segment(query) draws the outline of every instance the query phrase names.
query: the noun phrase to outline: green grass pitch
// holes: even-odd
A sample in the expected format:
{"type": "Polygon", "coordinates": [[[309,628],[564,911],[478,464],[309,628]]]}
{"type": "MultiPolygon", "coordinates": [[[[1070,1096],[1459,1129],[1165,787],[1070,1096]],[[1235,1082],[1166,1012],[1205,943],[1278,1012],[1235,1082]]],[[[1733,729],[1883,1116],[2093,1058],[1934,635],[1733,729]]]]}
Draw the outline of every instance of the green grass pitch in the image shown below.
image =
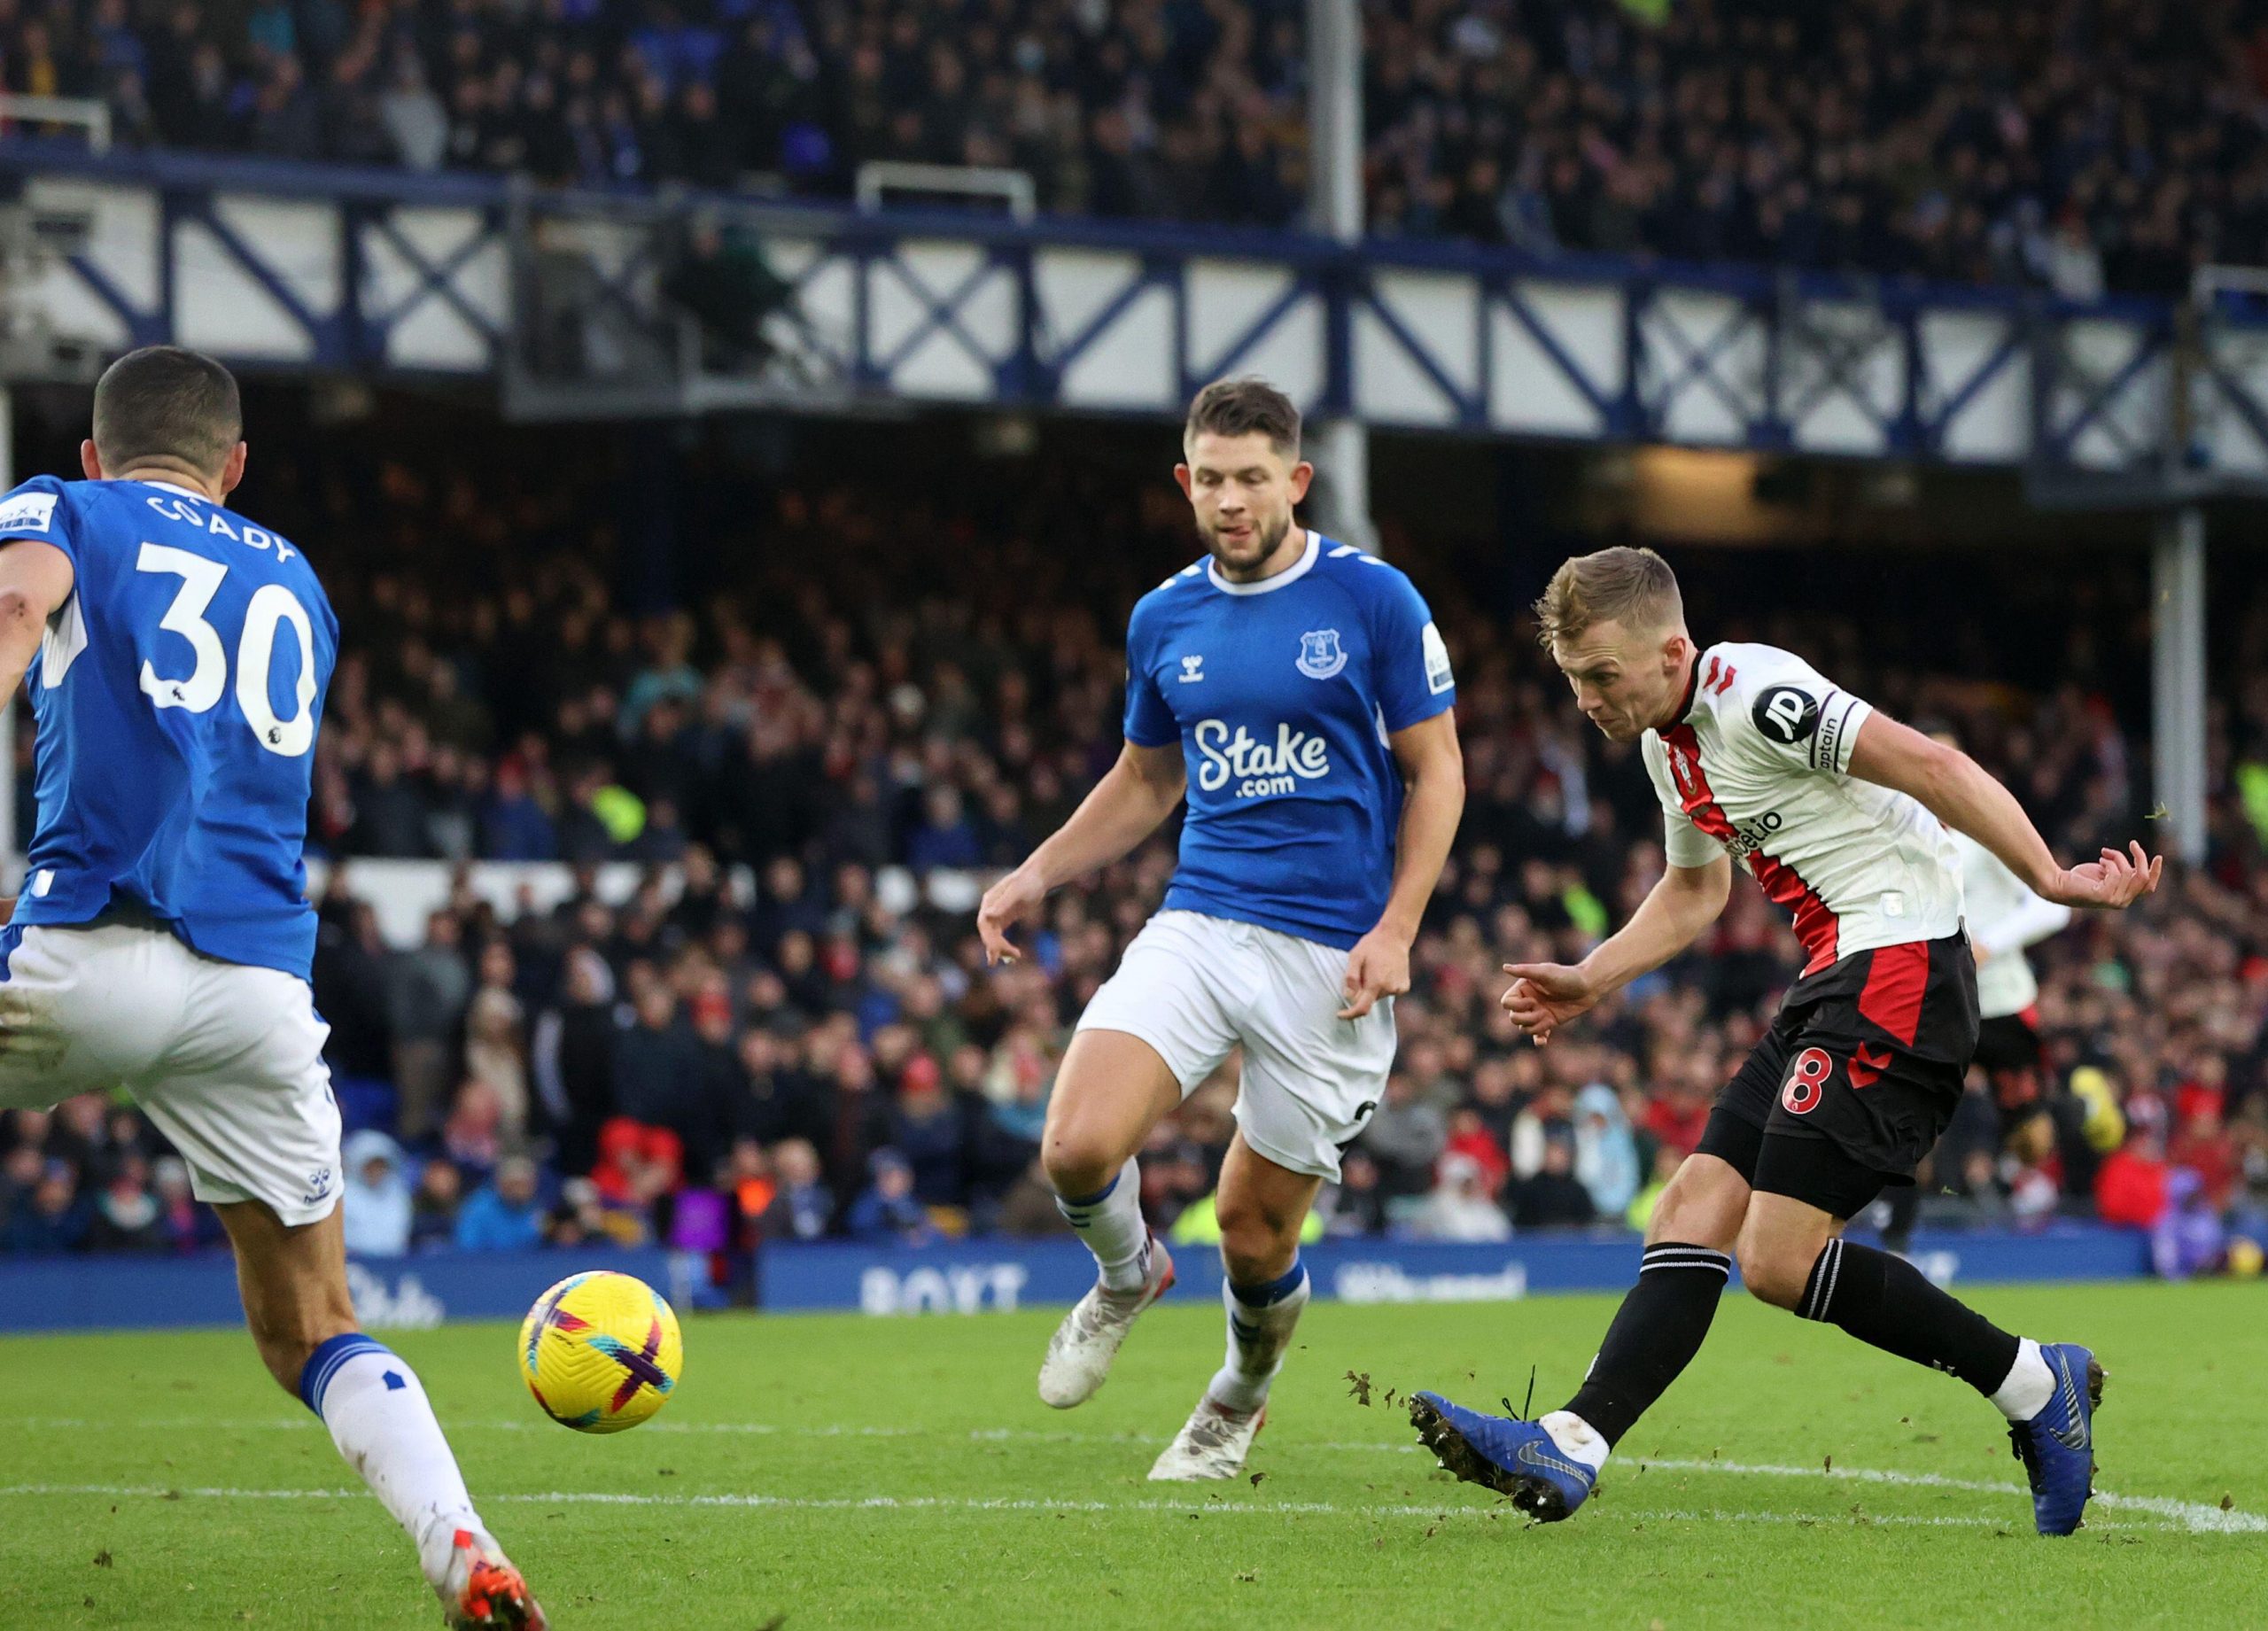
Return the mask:
{"type": "MultiPolygon", "coordinates": [[[[544,1421],[517,1379],[507,1327],[473,1325],[397,1338],[435,1399],[486,1516],[563,1627],[2260,1627],[2268,1624],[2268,1285],[2121,1285],[1974,1290],[1984,1310],[2018,1330],[2093,1343],[2111,1374],[2098,1434],[2102,1502],[2071,1541],[2037,1539],[1998,1417],[1966,1388],[1734,1296],[1697,1363],[1625,1445],[1590,1504],[1570,1523],[1542,1527],[1433,1469],[1385,1394],[1431,1384],[1479,1402],[1523,1395],[1534,1363],[1538,1409],[1557,1404],[1578,1378],[1612,1308],[1610,1298],[1310,1309],[1246,1479],[1227,1487],[1149,1486],[1146,1470],[1218,1361],[1218,1305],[1176,1300],[1145,1317],[1096,1401],[1060,1415],[1036,1402],[1032,1377],[1053,1312],[960,1319],[713,1316],[688,1322],[683,1386],[656,1422],[615,1438],[580,1436],[544,1421]],[[1348,1371],[1371,1379],[1368,1406],[1352,1397],[1348,1371]]],[[[431,1626],[439,1618],[400,1535],[342,1466],[319,1425],[267,1381],[242,1333],[190,1332],[0,1340],[0,1625],[31,1627],[431,1626]]]]}

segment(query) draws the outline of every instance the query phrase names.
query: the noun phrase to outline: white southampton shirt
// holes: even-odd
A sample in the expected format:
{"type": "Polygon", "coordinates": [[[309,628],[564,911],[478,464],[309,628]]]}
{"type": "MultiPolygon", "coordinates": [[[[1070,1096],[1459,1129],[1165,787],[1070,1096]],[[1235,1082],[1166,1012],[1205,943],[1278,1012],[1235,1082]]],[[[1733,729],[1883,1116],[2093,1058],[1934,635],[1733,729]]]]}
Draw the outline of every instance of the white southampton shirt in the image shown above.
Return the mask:
{"type": "Polygon", "coordinates": [[[1790,912],[1812,975],[1859,951],[1949,936],[1961,928],[1963,904],[1959,863],[1947,830],[1914,798],[1848,775],[1851,755],[1870,705],[1829,682],[1800,658],[1769,645],[1728,643],[1710,647],[1700,656],[1676,722],[1643,738],[1643,755],[1665,812],[1666,855],[1671,866],[1697,868],[1721,849],[1751,869],[1769,897],[1790,912]]]}

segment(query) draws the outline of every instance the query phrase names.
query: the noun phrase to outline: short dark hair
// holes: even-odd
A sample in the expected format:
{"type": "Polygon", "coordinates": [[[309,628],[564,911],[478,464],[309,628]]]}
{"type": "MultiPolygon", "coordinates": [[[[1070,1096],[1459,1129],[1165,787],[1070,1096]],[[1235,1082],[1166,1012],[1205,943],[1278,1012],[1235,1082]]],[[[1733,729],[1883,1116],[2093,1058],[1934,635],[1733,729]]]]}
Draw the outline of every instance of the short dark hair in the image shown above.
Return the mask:
{"type": "Polygon", "coordinates": [[[110,365],[96,385],[92,419],[92,436],[105,470],[115,474],[151,462],[175,463],[207,475],[219,473],[242,434],[242,416],[237,383],[221,364],[202,353],[161,345],[130,352],[110,365]]]}
{"type": "Polygon", "coordinates": [[[1184,429],[1185,440],[1205,432],[1231,437],[1260,432],[1267,435],[1276,451],[1289,460],[1297,458],[1301,442],[1301,414],[1287,396],[1265,380],[1252,377],[1218,380],[1202,388],[1191,405],[1184,429]]]}

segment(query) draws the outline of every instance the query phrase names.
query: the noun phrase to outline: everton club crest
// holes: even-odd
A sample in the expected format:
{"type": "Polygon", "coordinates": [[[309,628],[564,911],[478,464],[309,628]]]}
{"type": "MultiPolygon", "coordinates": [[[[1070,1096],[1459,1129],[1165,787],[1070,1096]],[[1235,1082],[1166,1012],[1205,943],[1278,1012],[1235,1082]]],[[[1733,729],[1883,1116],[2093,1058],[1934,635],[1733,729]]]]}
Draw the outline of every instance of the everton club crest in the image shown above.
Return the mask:
{"type": "Polygon", "coordinates": [[[1327,680],[1338,674],[1345,667],[1347,657],[1337,629],[1327,629],[1302,633],[1301,652],[1295,664],[1301,673],[1314,680],[1327,680]]]}

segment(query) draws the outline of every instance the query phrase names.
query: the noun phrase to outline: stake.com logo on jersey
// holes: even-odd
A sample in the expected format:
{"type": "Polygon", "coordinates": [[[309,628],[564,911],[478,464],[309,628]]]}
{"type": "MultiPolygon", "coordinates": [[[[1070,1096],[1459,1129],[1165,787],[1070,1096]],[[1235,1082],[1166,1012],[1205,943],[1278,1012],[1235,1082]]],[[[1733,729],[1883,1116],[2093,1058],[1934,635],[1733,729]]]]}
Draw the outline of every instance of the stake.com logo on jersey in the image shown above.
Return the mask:
{"type": "Polygon", "coordinates": [[[1234,796],[1240,798],[1293,793],[1301,781],[1319,779],[1330,773],[1327,742],[1321,736],[1296,730],[1285,722],[1278,725],[1274,742],[1254,739],[1245,726],[1238,725],[1231,736],[1230,725],[1219,718],[1206,718],[1194,726],[1193,739],[1202,760],[1197,779],[1200,790],[1217,793],[1235,779],[1234,796]]]}

